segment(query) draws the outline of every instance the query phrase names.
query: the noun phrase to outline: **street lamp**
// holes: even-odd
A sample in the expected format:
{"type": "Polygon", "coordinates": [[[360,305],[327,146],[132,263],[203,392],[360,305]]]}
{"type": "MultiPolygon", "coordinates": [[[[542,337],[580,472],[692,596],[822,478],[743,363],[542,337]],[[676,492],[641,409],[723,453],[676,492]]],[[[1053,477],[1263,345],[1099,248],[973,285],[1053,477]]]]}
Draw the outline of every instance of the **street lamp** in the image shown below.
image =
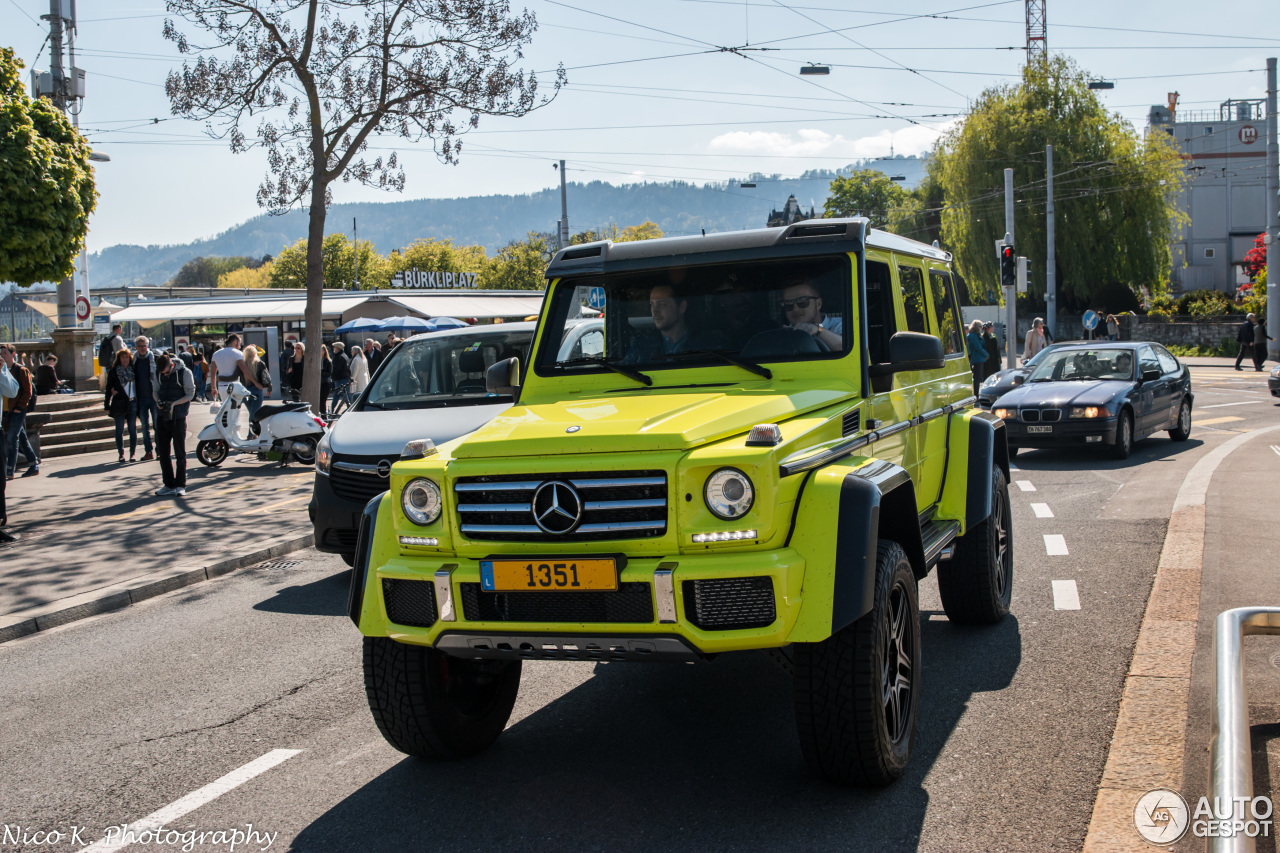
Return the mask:
{"type": "Polygon", "coordinates": [[[1110,90],[1115,88],[1115,83],[1111,81],[1098,80],[1088,82],[1087,87],[1090,90],[1110,90]]]}
{"type": "Polygon", "coordinates": [[[801,75],[830,75],[830,66],[813,64],[809,64],[801,67],[800,72],[801,75]]]}
{"type": "Polygon", "coordinates": [[[740,184],[740,188],[756,188],[756,183],[752,182],[744,182],[740,184]]]}

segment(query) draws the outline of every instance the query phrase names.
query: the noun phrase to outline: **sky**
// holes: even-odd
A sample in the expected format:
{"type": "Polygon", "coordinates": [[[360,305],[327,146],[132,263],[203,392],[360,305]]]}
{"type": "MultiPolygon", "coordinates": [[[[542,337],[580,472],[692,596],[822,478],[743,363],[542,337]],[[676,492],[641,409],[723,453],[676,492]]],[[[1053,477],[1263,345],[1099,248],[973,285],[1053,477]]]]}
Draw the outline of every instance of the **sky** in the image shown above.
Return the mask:
{"type": "MultiPolygon", "coordinates": [[[[569,181],[722,181],[757,172],[794,177],[809,169],[835,169],[862,158],[925,153],[987,87],[1016,81],[1025,59],[1024,0],[900,0],[892,5],[826,0],[662,0],[639,2],[531,0],[511,5],[534,12],[540,26],[519,65],[536,73],[547,91],[559,64],[567,69],[568,84],[550,104],[522,118],[481,118],[478,129],[465,135],[459,165],[441,165],[428,142],[378,141],[397,150],[408,175],[404,193],[388,193],[343,182],[332,187],[337,203],[533,192],[559,184],[554,162],[566,159],[569,181]],[[800,67],[811,63],[831,66],[830,76],[801,76],[800,67]]],[[[115,244],[174,244],[209,237],[262,212],[254,197],[268,165],[262,150],[234,154],[198,122],[174,118],[163,87],[165,76],[185,60],[163,35],[164,3],[144,0],[78,0],[77,63],[88,75],[79,124],[95,149],[112,159],[96,166],[100,197],[88,238],[90,252],[115,244]]],[[[1227,98],[1265,98],[1265,58],[1280,55],[1280,17],[1264,13],[1265,4],[1220,0],[1208,6],[1183,0],[1047,0],[1048,46],[1116,87],[1099,93],[1104,103],[1142,131],[1149,107],[1178,90],[1180,110],[1213,110],[1227,98]]],[[[27,67],[48,68],[46,1],[0,0],[0,45],[12,47],[27,67]]],[[[763,211],[783,205],[762,183],[757,190],[763,211]]]]}

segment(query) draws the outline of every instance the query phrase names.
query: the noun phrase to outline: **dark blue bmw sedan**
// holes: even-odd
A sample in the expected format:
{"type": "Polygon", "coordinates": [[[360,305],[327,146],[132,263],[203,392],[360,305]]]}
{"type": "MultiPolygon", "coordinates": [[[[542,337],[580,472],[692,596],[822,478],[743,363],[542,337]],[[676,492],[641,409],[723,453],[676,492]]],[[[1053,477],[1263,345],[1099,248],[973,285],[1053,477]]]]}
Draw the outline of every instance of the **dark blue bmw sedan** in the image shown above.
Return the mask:
{"type": "Polygon", "coordinates": [[[1187,440],[1191,430],[1193,396],[1189,370],[1162,346],[1151,342],[1104,342],[1065,346],[1044,356],[1021,385],[994,401],[992,411],[1006,422],[1011,456],[1020,448],[1063,447],[1098,445],[1109,447],[1117,458],[1128,458],[1135,441],[1165,430],[1174,441],[1187,440]]]}

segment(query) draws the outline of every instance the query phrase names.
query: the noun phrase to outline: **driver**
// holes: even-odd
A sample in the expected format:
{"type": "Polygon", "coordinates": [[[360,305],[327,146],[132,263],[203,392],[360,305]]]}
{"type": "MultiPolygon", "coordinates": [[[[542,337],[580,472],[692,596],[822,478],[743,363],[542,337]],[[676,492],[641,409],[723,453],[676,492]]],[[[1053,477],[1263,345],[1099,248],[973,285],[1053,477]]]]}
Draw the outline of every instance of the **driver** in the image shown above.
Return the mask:
{"type": "Polygon", "coordinates": [[[1133,363],[1132,356],[1128,351],[1123,351],[1116,356],[1115,365],[1115,369],[1123,378],[1127,379],[1131,378],[1133,363]]]}
{"type": "Polygon", "coordinates": [[[788,327],[816,337],[824,343],[832,352],[842,349],[842,321],[840,317],[822,314],[823,301],[815,286],[807,281],[791,283],[783,289],[780,306],[785,315],[788,327]]]}

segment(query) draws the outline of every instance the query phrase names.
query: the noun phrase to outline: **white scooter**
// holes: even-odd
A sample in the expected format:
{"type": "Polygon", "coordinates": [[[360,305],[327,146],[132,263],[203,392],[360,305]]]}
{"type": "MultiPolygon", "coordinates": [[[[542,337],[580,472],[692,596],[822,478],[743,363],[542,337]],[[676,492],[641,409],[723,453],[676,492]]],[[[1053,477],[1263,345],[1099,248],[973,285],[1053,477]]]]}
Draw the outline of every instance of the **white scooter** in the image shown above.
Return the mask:
{"type": "Polygon", "coordinates": [[[314,465],[319,442],[327,431],[324,425],[310,410],[310,403],[264,404],[250,420],[250,433],[245,439],[240,436],[240,416],[249,392],[240,382],[233,382],[216,414],[215,421],[201,431],[197,438],[196,457],[203,465],[213,467],[220,465],[232,450],[263,455],[272,452],[280,453],[285,464],[292,458],[305,465],[314,465]]]}

